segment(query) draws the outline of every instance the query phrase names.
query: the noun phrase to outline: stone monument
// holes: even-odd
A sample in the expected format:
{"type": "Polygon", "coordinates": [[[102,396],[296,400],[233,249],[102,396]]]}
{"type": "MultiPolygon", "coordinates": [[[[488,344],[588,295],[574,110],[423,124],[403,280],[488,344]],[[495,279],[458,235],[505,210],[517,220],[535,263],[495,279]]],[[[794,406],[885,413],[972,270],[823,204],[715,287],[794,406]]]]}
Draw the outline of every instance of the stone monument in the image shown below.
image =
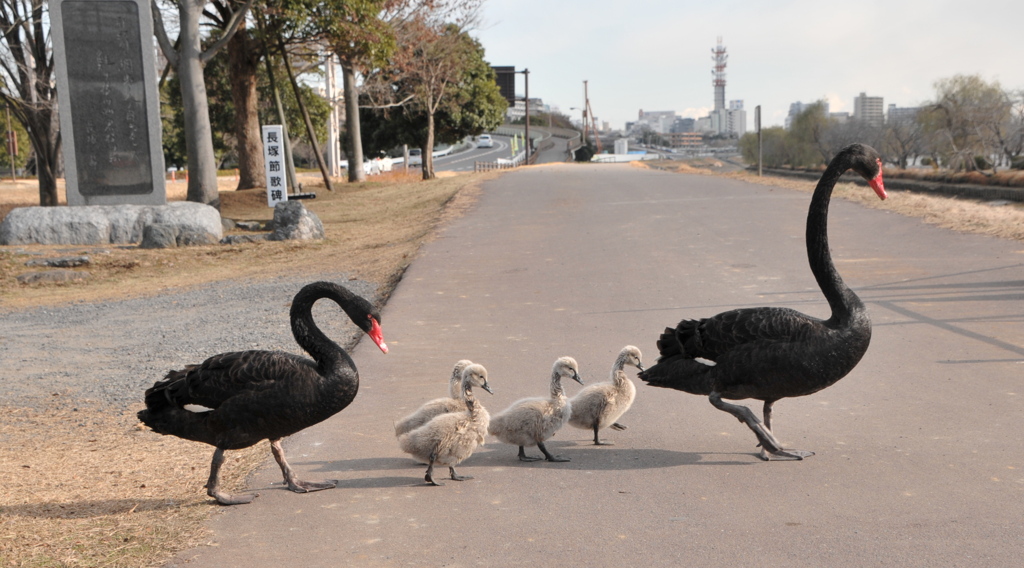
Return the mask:
{"type": "Polygon", "coordinates": [[[151,0],[50,0],[50,11],[59,98],[59,111],[66,172],[67,201],[69,205],[164,205],[166,196],[156,71],[151,0]]]}

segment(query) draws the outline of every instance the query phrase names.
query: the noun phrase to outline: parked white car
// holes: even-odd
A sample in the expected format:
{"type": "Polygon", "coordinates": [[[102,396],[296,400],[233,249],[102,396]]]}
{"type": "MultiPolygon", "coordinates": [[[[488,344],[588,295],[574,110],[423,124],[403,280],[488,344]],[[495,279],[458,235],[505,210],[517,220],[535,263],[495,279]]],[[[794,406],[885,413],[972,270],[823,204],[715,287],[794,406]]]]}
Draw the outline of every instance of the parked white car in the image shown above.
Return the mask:
{"type": "Polygon", "coordinates": [[[493,141],[492,137],[488,134],[482,134],[478,137],[477,146],[480,148],[489,148],[493,147],[493,141]]]}

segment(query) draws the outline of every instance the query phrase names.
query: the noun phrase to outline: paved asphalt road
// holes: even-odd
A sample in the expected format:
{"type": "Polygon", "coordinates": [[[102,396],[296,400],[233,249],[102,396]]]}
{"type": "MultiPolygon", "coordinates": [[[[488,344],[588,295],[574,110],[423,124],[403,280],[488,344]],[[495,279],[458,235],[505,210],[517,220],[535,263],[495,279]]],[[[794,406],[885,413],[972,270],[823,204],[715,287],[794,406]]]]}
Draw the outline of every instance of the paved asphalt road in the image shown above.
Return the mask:
{"type": "Polygon", "coordinates": [[[486,184],[477,206],[428,245],[409,270],[383,314],[388,356],[364,340],[354,352],[364,382],[355,403],[334,418],[287,440],[291,461],[308,478],[340,479],[337,489],[299,496],[281,488],[279,470],[268,465],[252,481],[261,496],[252,504],[222,510],[213,521],[213,545],[182,553],[175,563],[194,567],[348,566],[1018,566],[1024,554],[1024,247],[1020,243],[955,233],[890,213],[834,200],[831,213],[831,242],[840,272],[869,306],[876,331],[864,360],[849,376],[823,392],[777,403],[774,428],[784,445],[818,452],[803,462],[760,462],[751,432],[701,397],[639,385],[636,403],[621,420],[629,430],[604,433],[616,446],[593,447],[588,431],[561,430],[548,446],[570,463],[519,463],[515,448],[492,440],[458,469],[475,480],[428,488],[423,482],[424,468],[400,452],[392,434],[393,422],[430,398],[443,396],[452,363],[463,357],[487,366],[495,395],[478,394],[493,414],[520,397],[546,394],[551,364],[562,354],[576,357],[587,382],[605,380],[616,353],[626,344],[637,344],[652,365],[655,339],[665,325],[739,306],[778,305],[825,317],[827,307],[806,265],[802,231],[809,194],[712,177],[671,174],[621,165],[555,165],[521,169],[486,184]]]}

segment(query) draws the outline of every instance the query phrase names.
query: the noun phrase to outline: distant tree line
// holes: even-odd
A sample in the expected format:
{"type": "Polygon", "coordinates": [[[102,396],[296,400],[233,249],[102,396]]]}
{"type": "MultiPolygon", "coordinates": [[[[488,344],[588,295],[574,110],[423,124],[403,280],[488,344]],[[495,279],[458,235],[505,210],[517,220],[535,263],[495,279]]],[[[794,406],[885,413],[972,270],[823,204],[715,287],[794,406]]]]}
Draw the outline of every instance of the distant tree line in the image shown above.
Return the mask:
{"type": "MultiPolygon", "coordinates": [[[[762,130],[762,160],[767,167],[814,167],[827,163],[843,147],[854,142],[868,143],[880,151],[887,162],[901,168],[917,163],[959,172],[1024,167],[1024,91],[1003,89],[997,81],[987,82],[977,75],[958,75],[935,82],[935,98],[922,104],[916,113],[891,117],[880,127],[854,118],[839,121],[826,115],[823,101],[812,104],[793,120],[789,129],[774,127],[762,130]]],[[[739,141],[739,148],[748,164],[757,162],[757,133],[747,133],[739,141]]]]}

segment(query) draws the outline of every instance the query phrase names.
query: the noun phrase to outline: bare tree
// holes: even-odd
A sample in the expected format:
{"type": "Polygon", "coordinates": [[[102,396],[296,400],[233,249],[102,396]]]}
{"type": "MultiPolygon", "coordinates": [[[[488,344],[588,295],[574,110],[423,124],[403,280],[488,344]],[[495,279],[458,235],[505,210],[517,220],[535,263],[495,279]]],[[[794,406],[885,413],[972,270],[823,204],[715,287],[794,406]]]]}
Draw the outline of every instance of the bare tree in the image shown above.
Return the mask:
{"type": "Polygon", "coordinates": [[[57,179],[59,173],[61,140],[58,123],[56,89],[53,76],[54,70],[52,46],[49,39],[49,23],[45,0],[0,0],[0,31],[3,37],[0,41],[0,97],[11,110],[12,115],[26,128],[34,152],[36,173],[39,184],[40,206],[54,206],[58,204],[57,179]]]}
{"type": "Polygon", "coordinates": [[[973,171],[978,169],[977,156],[990,158],[1000,153],[992,133],[992,125],[1001,123],[1009,111],[1004,102],[1003,92],[997,81],[991,85],[977,75],[957,75],[950,78],[938,80],[935,84],[937,96],[936,101],[927,106],[921,117],[927,131],[935,137],[933,142],[936,152],[944,158],[948,166],[956,171],[973,171]]]}
{"type": "Polygon", "coordinates": [[[153,0],[154,31],[161,49],[169,63],[176,71],[181,87],[185,127],[187,165],[189,172],[187,200],[220,207],[217,183],[217,165],[213,146],[208,103],[202,68],[233,36],[254,1],[248,0],[233,13],[221,37],[203,52],[201,45],[200,25],[206,0],[171,0],[171,4],[176,8],[179,20],[179,35],[176,44],[169,40],[157,0],[153,0]]]}
{"type": "Polygon", "coordinates": [[[924,152],[924,131],[923,124],[916,116],[901,116],[890,118],[884,128],[882,150],[889,160],[904,170],[911,161],[924,152]]]}
{"type": "Polygon", "coordinates": [[[1003,93],[1004,97],[1002,114],[1002,120],[994,121],[990,124],[991,136],[1001,153],[1001,160],[1005,159],[1006,165],[1011,167],[1017,162],[1024,151],[1024,91],[1009,91],[1003,93]]]}

